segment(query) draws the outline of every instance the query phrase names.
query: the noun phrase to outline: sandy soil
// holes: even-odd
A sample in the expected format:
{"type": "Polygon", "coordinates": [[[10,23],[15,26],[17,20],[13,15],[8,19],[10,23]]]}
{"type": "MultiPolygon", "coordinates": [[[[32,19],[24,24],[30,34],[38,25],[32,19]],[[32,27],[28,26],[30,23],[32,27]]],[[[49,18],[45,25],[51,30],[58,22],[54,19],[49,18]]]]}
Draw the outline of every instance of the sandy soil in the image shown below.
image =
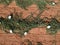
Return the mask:
{"type": "Polygon", "coordinates": [[[21,41],[22,42],[20,37],[18,35],[14,34],[0,34],[0,45],[20,45],[21,41]]]}
{"type": "MultiPolygon", "coordinates": [[[[28,42],[24,41],[28,39],[29,40],[32,42],[32,45],[37,45],[37,42],[40,42],[44,45],[54,45],[55,41],[56,43],[56,45],[60,45],[60,32],[58,32],[55,36],[47,34],[46,32],[46,28],[45,27],[41,27],[39,28],[35,28],[31,29],[27,35],[22,37],[22,38],[17,34],[6,34],[5,32],[1,31],[0,32],[0,45],[28,45],[28,42]]],[[[15,14],[16,13],[21,14],[19,13],[23,13],[22,18],[25,18],[31,14],[29,13],[33,13],[33,16],[36,17],[40,12],[37,6],[38,5],[32,4],[31,6],[27,7],[27,10],[21,8],[15,5],[17,4],[14,2],[13,2],[8,6],[6,6],[2,4],[0,4],[0,18],[2,15],[5,19],[9,14],[14,13],[15,14]]],[[[59,18],[60,14],[60,4],[59,2],[58,4],[59,0],[54,0],[57,4],[55,6],[51,6],[47,4],[46,8],[48,9],[44,11],[41,15],[41,17],[42,19],[46,17],[50,19],[55,17],[59,22],[60,20],[60,16],[59,18]]]]}

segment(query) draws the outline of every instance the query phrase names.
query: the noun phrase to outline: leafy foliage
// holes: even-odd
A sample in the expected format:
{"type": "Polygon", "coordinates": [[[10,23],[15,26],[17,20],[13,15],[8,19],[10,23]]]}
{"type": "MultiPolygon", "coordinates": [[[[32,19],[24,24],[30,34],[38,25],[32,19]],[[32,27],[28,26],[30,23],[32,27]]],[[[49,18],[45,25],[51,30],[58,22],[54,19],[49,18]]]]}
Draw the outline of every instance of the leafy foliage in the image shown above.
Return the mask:
{"type": "Polygon", "coordinates": [[[11,19],[0,17],[0,21],[1,23],[0,26],[1,24],[3,29],[11,30],[9,29],[13,30],[14,33],[18,33],[23,35],[25,33],[23,32],[27,32],[32,28],[33,28],[37,27],[42,24],[43,20],[39,18],[34,18],[34,20],[30,21],[26,19],[20,19],[19,15],[15,16],[17,15],[12,16],[14,14],[10,14],[12,17],[11,19]]]}
{"type": "MultiPolygon", "coordinates": [[[[33,4],[36,4],[40,10],[44,10],[46,6],[46,4],[47,4],[45,0],[14,0],[16,2],[16,4],[24,9],[27,9],[25,8],[33,4]]],[[[0,0],[0,3],[4,4],[9,5],[13,0],[4,0],[0,0]]]]}
{"type": "Polygon", "coordinates": [[[25,9],[27,9],[25,8],[33,3],[32,0],[16,0],[16,4],[21,7],[25,9]]]}
{"type": "Polygon", "coordinates": [[[52,27],[46,31],[48,31],[48,33],[52,34],[56,34],[58,30],[59,28],[60,30],[60,22],[58,22],[54,17],[48,25],[50,25],[52,27]]]}
{"type": "Polygon", "coordinates": [[[40,10],[44,10],[46,7],[47,2],[44,0],[38,0],[40,1],[36,0],[35,2],[39,8],[40,10]]]}
{"type": "Polygon", "coordinates": [[[16,0],[16,4],[21,7],[25,9],[27,9],[25,8],[33,4],[36,4],[39,8],[41,10],[45,9],[46,3],[46,1],[44,0],[38,0],[40,1],[36,0],[16,0]]]}
{"type": "Polygon", "coordinates": [[[45,0],[47,3],[48,4],[52,6],[56,6],[54,5],[57,4],[57,3],[52,0],[45,0]],[[53,4],[54,2],[55,4],[53,4]]]}
{"type": "Polygon", "coordinates": [[[0,0],[0,3],[8,5],[13,1],[11,0],[0,0]]]}
{"type": "MultiPolygon", "coordinates": [[[[25,31],[26,32],[29,32],[30,29],[41,26],[45,26],[50,25],[52,27],[49,29],[47,29],[47,32],[50,34],[56,34],[58,30],[59,28],[60,30],[60,22],[59,22],[54,18],[50,21],[52,22],[47,23],[42,19],[40,19],[39,14],[37,17],[33,17],[33,16],[34,15],[30,16],[30,18],[28,17],[29,18],[24,19],[21,18],[21,16],[16,14],[17,15],[9,14],[13,17],[11,19],[0,17],[0,27],[1,25],[0,29],[1,27],[5,30],[6,29],[7,30],[11,30],[9,29],[13,30],[14,33],[19,33],[17,34],[23,35],[25,31]],[[31,21],[29,21],[29,19],[31,19],[32,16],[33,20],[31,21]],[[27,19],[28,19],[28,20],[27,20],[27,19]]],[[[21,13],[21,15],[22,15],[22,14],[21,13]]]]}

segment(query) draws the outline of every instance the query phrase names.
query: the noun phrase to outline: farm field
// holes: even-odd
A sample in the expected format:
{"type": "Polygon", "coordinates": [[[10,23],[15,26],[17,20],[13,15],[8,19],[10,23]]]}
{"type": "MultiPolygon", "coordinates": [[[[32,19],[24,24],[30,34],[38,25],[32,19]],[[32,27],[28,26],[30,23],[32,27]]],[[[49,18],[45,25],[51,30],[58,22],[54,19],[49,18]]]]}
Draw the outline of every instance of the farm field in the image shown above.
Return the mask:
{"type": "Polygon", "coordinates": [[[0,45],[60,45],[60,0],[1,0],[0,3],[0,45]]]}

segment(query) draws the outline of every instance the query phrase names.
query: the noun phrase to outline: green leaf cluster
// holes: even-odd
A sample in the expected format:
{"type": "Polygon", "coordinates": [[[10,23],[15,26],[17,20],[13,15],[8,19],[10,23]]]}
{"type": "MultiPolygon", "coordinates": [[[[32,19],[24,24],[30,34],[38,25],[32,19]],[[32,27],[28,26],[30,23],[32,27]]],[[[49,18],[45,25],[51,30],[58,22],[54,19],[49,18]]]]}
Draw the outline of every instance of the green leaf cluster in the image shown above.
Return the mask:
{"type": "MultiPolygon", "coordinates": [[[[7,30],[11,30],[9,29],[13,30],[14,33],[18,33],[23,35],[25,31],[26,32],[27,32],[32,28],[33,28],[37,27],[42,24],[43,20],[39,18],[34,18],[34,20],[30,21],[26,19],[22,19],[17,15],[16,15],[12,16],[12,18],[11,19],[0,17],[0,20],[1,24],[0,25],[2,25],[2,27],[5,31],[5,28],[7,30]]],[[[10,14],[12,15],[14,14],[10,14]]]]}
{"type": "Polygon", "coordinates": [[[1,5],[2,4],[8,5],[13,1],[11,0],[0,0],[1,5]]]}
{"type": "Polygon", "coordinates": [[[59,22],[54,18],[53,17],[51,21],[48,25],[52,26],[51,27],[50,29],[47,29],[48,33],[52,34],[56,34],[57,32],[60,28],[60,22],[59,22]]]}
{"type": "Polygon", "coordinates": [[[24,9],[26,9],[26,7],[31,5],[32,3],[33,5],[33,1],[31,0],[16,0],[16,4],[24,9]]]}
{"type": "MultiPolygon", "coordinates": [[[[31,16],[26,17],[28,18],[22,19],[21,16],[16,14],[17,15],[9,14],[13,17],[11,19],[0,17],[0,29],[1,27],[5,30],[13,30],[14,33],[17,33],[23,35],[25,31],[26,32],[30,32],[28,31],[33,28],[42,26],[46,26],[50,25],[52,27],[49,29],[47,29],[47,32],[50,34],[56,34],[57,32],[60,28],[60,22],[59,22],[54,18],[51,19],[51,22],[47,23],[42,19],[40,19],[39,14],[37,17],[33,17],[33,15],[31,16]],[[31,19],[31,17],[35,20],[29,21],[29,19],[31,19]],[[28,19],[28,20],[27,21],[27,19],[28,19]]],[[[21,15],[22,15],[22,14],[21,13],[21,15]]]]}
{"type": "Polygon", "coordinates": [[[27,9],[25,8],[33,4],[36,4],[40,10],[41,10],[45,9],[46,5],[47,4],[45,0],[16,0],[16,4],[21,7],[25,9],[27,9]]]}

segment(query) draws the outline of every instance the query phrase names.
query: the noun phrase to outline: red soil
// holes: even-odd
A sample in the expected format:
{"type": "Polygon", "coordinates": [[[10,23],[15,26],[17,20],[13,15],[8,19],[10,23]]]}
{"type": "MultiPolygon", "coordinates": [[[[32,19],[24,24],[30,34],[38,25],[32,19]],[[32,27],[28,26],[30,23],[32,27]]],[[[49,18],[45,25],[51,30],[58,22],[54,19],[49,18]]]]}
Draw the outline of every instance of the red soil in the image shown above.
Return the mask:
{"type": "Polygon", "coordinates": [[[20,45],[21,41],[21,39],[18,35],[14,34],[0,34],[0,45],[20,45]]]}

